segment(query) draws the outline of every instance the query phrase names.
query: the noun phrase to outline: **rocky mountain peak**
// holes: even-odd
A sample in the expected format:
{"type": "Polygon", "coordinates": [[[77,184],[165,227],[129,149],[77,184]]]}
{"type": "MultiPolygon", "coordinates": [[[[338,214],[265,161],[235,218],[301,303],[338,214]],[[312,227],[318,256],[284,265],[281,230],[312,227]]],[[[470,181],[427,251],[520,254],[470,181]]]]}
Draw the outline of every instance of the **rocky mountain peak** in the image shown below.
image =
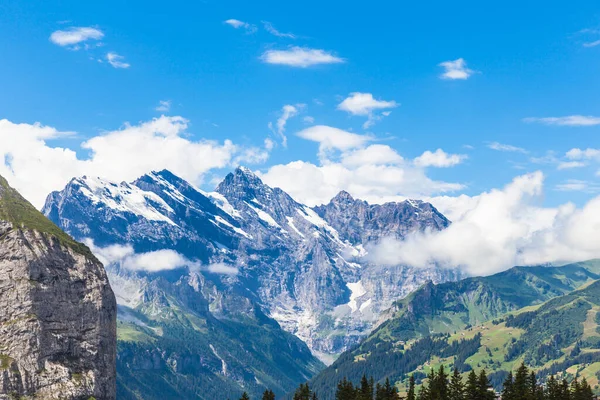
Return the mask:
{"type": "Polygon", "coordinates": [[[354,203],[356,201],[351,195],[351,194],[346,191],[342,190],[331,200],[331,203],[341,205],[354,203]]]}
{"type": "Polygon", "coordinates": [[[249,169],[245,167],[239,167],[233,172],[228,174],[220,184],[216,187],[216,192],[221,194],[231,200],[251,200],[255,198],[270,197],[272,193],[272,189],[263,183],[261,179],[249,169]]]}

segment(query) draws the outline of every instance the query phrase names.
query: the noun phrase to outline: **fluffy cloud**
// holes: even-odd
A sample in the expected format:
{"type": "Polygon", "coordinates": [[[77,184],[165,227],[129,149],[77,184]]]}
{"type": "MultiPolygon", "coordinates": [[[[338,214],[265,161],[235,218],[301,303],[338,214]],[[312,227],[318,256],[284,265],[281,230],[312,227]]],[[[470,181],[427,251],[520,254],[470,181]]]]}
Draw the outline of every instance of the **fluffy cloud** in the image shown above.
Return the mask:
{"type": "Polygon", "coordinates": [[[424,169],[404,160],[402,156],[389,146],[381,144],[370,144],[375,138],[371,136],[357,134],[327,126],[315,126],[299,132],[298,137],[319,143],[319,153],[320,165],[302,161],[296,161],[283,165],[274,165],[261,175],[266,184],[281,188],[291,194],[296,199],[311,206],[326,203],[340,191],[345,190],[357,197],[376,203],[387,201],[403,200],[407,197],[419,197],[440,193],[451,192],[463,188],[462,184],[435,181],[426,176],[424,169]]]}
{"type": "Polygon", "coordinates": [[[225,21],[224,22],[224,23],[229,25],[236,29],[240,29],[240,28],[244,29],[247,33],[254,33],[257,29],[255,25],[242,21],[235,19],[229,19],[225,21]]]}
{"type": "Polygon", "coordinates": [[[260,57],[262,61],[269,64],[284,65],[294,67],[305,68],[316,65],[325,64],[333,64],[346,62],[341,58],[336,56],[331,53],[324,50],[299,47],[297,45],[285,50],[267,50],[260,57]]]}
{"type": "Polygon", "coordinates": [[[600,257],[600,243],[596,239],[597,228],[600,224],[600,197],[594,198],[580,209],[569,203],[553,208],[536,207],[543,192],[543,173],[538,172],[517,177],[502,190],[492,190],[472,198],[461,196],[458,200],[463,211],[454,213],[457,218],[449,228],[440,232],[428,232],[411,236],[404,241],[388,240],[369,247],[372,260],[386,264],[402,263],[422,267],[434,264],[450,267],[461,267],[473,274],[490,274],[517,265],[529,265],[577,261],[600,257]]]}
{"type": "Polygon", "coordinates": [[[441,149],[437,149],[435,152],[425,151],[422,155],[414,159],[414,164],[420,167],[435,167],[442,168],[451,167],[461,163],[463,161],[468,157],[467,155],[455,154],[449,154],[445,152],[441,149]]]}
{"type": "Polygon", "coordinates": [[[376,100],[371,93],[367,93],[353,92],[336,107],[339,110],[345,111],[353,115],[363,116],[367,116],[368,119],[363,126],[366,129],[373,125],[375,121],[381,119],[382,116],[388,116],[390,111],[384,112],[380,115],[376,115],[374,112],[378,110],[383,110],[397,107],[399,105],[394,101],[376,100]]]}
{"type": "Polygon", "coordinates": [[[526,149],[519,147],[507,144],[503,144],[498,142],[492,142],[487,145],[488,148],[498,151],[511,152],[517,152],[525,154],[529,152],[526,149]]]}
{"type": "Polygon", "coordinates": [[[327,152],[331,150],[340,150],[344,151],[362,146],[373,139],[371,136],[365,135],[361,135],[349,132],[333,127],[322,125],[318,125],[303,130],[297,133],[298,136],[304,139],[319,143],[319,152],[321,157],[326,156],[327,152]]]}
{"type": "Polygon", "coordinates": [[[293,117],[297,115],[301,109],[306,105],[303,104],[298,104],[294,105],[285,105],[282,109],[281,114],[276,123],[276,128],[274,128],[272,123],[269,123],[269,128],[281,138],[283,147],[287,147],[287,138],[285,134],[285,128],[288,120],[293,117]]]}
{"type": "Polygon", "coordinates": [[[444,73],[440,75],[440,78],[450,80],[465,80],[469,78],[474,72],[473,70],[467,68],[466,61],[462,58],[451,61],[446,61],[439,64],[440,67],[444,68],[444,73]]]}
{"type": "Polygon", "coordinates": [[[600,161],[600,149],[589,148],[585,149],[573,148],[566,153],[566,158],[573,160],[580,160],[584,159],[589,160],[595,160],[600,161]]]}
{"type": "Polygon", "coordinates": [[[161,117],[135,125],[126,124],[122,129],[103,133],[82,142],[79,146],[89,155],[81,156],[71,149],[52,146],[51,142],[57,139],[74,136],[73,132],[61,132],[54,128],[38,124],[16,124],[4,119],[0,121],[0,173],[17,189],[38,208],[42,206],[47,194],[54,190],[62,189],[72,177],[85,175],[100,176],[117,181],[130,181],[152,170],[168,169],[192,183],[201,184],[204,174],[209,170],[233,165],[237,162],[262,161],[267,157],[260,149],[239,147],[229,140],[219,142],[203,140],[191,140],[186,133],[188,121],[181,116],[161,117]]]}
{"type": "Polygon", "coordinates": [[[113,67],[119,69],[126,69],[130,67],[129,63],[124,62],[124,57],[114,52],[108,52],[106,55],[106,59],[109,64],[113,67]]]}
{"type": "MultiPolygon", "coordinates": [[[[66,30],[57,30],[50,35],[50,41],[57,45],[64,47],[69,46],[74,46],[90,40],[99,40],[104,37],[104,33],[98,29],[90,27],[73,27],[66,30]]],[[[73,47],[74,50],[79,48],[73,47]]]]}
{"type": "Polygon", "coordinates": [[[265,29],[266,31],[275,36],[285,38],[291,39],[295,39],[298,37],[294,34],[290,33],[284,33],[277,30],[271,23],[266,21],[262,21],[265,29]]]}
{"type": "Polygon", "coordinates": [[[136,253],[131,245],[112,245],[105,247],[101,247],[95,246],[94,242],[90,239],[84,239],[85,244],[89,247],[99,260],[105,265],[118,265],[122,268],[132,271],[156,272],[184,268],[188,269],[195,272],[206,271],[210,273],[230,275],[237,275],[239,271],[236,267],[223,263],[216,263],[205,265],[188,259],[174,250],[166,249],[142,253],[136,253]]]}
{"type": "Polygon", "coordinates": [[[560,117],[551,117],[539,118],[533,117],[525,118],[524,121],[530,123],[541,123],[546,125],[569,126],[591,126],[600,125],[600,117],[591,116],[575,115],[570,116],[560,117]]]}

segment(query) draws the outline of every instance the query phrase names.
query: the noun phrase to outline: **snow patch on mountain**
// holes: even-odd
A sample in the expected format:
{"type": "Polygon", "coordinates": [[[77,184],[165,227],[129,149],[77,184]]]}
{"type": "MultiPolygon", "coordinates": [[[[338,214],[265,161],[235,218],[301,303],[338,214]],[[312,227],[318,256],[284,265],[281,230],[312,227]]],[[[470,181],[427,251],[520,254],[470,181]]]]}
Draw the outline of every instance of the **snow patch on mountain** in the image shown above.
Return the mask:
{"type": "Polygon", "coordinates": [[[161,221],[166,222],[172,225],[177,225],[163,213],[172,213],[173,209],[162,199],[157,195],[153,193],[144,191],[127,183],[117,184],[98,178],[84,176],[77,181],[81,186],[80,190],[83,195],[90,199],[93,204],[97,205],[101,204],[116,211],[124,212],[128,212],[151,221],[161,221]]]}
{"type": "Polygon", "coordinates": [[[354,313],[360,309],[357,304],[357,300],[361,297],[367,293],[361,281],[351,283],[347,283],[346,285],[351,292],[350,300],[347,304],[354,313]]]}

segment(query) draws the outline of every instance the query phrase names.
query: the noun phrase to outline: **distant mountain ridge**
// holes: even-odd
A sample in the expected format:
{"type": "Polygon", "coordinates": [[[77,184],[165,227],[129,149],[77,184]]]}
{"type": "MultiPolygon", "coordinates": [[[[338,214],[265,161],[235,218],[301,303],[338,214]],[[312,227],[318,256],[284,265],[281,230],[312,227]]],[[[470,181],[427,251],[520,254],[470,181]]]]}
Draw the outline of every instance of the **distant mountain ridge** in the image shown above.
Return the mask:
{"type": "MultiPolygon", "coordinates": [[[[134,313],[153,316],[147,305],[155,303],[152,287],[155,280],[161,278],[182,286],[199,277],[197,294],[201,292],[210,314],[220,320],[239,318],[240,304],[249,304],[307,343],[313,352],[326,360],[355,344],[367,334],[383,310],[428,280],[439,282],[458,279],[460,272],[435,268],[420,270],[405,266],[384,267],[370,264],[364,256],[366,243],[388,235],[402,237],[410,232],[444,228],[449,222],[429,204],[413,201],[373,206],[370,218],[353,222],[352,233],[334,228],[345,225],[340,216],[353,210],[353,206],[346,210],[337,203],[313,209],[296,201],[281,189],[269,187],[247,168],[239,168],[226,176],[213,193],[203,192],[168,171],[148,173],[132,183],[116,183],[92,177],[74,178],[64,190],[50,194],[43,209],[44,213],[75,237],[93,239],[95,246],[131,245],[137,254],[160,250],[173,250],[199,266],[223,265],[238,270],[238,274],[216,274],[203,267],[193,273],[186,269],[150,272],[143,269],[132,271],[117,264],[108,268],[119,303],[134,313]],[[360,224],[365,224],[365,233],[360,233],[360,224]]],[[[179,293],[170,301],[159,301],[164,310],[183,304],[179,293]]],[[[309,370],[315,362],[305,358],[299,368],[309,370]]],[[[254,377],[240,379],[240,390],[254,377]]],[[[133,323],[133,328],[138,329],[140,324],[133,323]]],[[[360,208],[370,207],[363,202],[360,208]]]]}

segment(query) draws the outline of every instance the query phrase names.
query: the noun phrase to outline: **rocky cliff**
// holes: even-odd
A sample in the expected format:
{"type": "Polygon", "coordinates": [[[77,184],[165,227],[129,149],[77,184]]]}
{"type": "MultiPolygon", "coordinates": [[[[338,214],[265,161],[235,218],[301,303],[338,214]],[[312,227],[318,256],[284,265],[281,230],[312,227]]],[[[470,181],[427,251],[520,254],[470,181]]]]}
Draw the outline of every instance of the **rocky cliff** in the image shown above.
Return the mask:
{"type": "Polygon", "coordinates": [[[0,177],[0,399],[85,399],[110,400],[116,398],[116,302],[102,264],[82,245],[74,241],[26,201],[0,177]]]}

